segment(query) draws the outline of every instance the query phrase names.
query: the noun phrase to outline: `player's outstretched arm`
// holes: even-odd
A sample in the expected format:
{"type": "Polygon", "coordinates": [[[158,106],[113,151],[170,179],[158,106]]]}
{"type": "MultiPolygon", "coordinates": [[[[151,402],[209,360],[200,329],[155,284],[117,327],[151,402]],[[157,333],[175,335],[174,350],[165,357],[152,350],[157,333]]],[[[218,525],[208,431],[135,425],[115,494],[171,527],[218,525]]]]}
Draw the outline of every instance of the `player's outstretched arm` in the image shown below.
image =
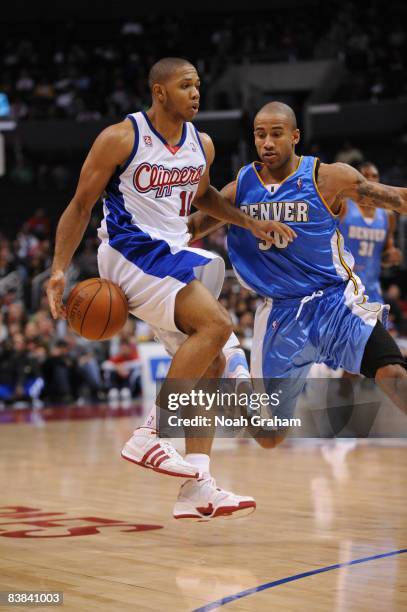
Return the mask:
{"type": "Polygon", "coordinates": [[[385,185],[367,180],[363,175],[354,168],[346,164],[340,162],[332,164],[321,164],[318,182],[319,187],[333,196],[333,203],[331,207],[334,211],[339,209],[339,202],[348,197],[364,206],[378,207],[393,210],[400,213],[407,214],[407,189],[385,185]]]}
{"type": "Polygon", "coordinates": [[[97,137],[83,165],[75,194],[60,219],[57,227],[51,277],[48,283],[47,294],[51,313],[54,318],[65,317],[66,313],[62,301],[65,284],[64,274],[82,238],[89,221],[92,209],[104,190],[116,167],[121,165],[130,154],[133,144],[134,134],[123,122],[107,128],[97,137]]]}
{"type": "Polygon", "coordinates": [[[215,153],[212,141],[208,135],[204,134],[200,134],[203,146],[205,150],[207,165],[206,170],[200,181],[196,195],[193,201],[194,206],[204,213],[225,223],[233,224],[247,229],[260,239],[270,241],[270,232],[275,232],[279,234],[290,242],[296,237],[295,232],[289,227],[282,223],[270,221],[254,219],[244,213],[238,208],[234,206],[234,202],[225,197],[210,184],[209,169],[213,162],[215,153]]]}
{"type": "MultiPolygon", "coordinates": [[[[200,210],[196,211],[198,212],[192,214],[188,219],[188,229],[191,236],[191,241],[203,238],[223,226],[225,222],[215,218],[200,210]]],[[[220,193],[229,203],[230,205],[234,206],[236,187],[236,180],[223,187],[220,193]]]]}

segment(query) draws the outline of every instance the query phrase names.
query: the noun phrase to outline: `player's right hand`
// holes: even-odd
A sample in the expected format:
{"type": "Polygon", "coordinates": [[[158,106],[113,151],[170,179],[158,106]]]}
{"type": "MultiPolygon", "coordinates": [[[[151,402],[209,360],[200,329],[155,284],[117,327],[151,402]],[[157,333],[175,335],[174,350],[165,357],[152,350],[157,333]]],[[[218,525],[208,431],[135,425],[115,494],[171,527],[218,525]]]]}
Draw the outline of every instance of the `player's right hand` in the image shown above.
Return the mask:
{"type": "Polygon", "coordinates": [[[277,221],[265,220],[250,219],[250,224],[248,228],[256,237],[268,242],[273,242],[273,234],[277,234],[291,243],[297,236],[297,235],[292,228],[285,224],[277,221]]]}
{"type": "Polygon", "coordinates": [[[61,318],[66,319],[66,309],[62,301],[62,299],[65,287],[65,278],[64,274],[62,270],[53,273],[50,278],[48,282],[47,291],[47,296],[51,313],[54,319],[61,318]]]}

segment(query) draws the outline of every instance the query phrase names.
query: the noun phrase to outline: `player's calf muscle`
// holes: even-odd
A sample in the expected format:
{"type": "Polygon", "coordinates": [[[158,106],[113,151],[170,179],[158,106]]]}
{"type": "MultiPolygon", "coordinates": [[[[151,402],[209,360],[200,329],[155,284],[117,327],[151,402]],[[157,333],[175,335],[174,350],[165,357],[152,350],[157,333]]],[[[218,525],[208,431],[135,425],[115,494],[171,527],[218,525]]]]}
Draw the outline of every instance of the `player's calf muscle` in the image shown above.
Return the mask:
{"type": "Polygon", "coordinates": [[[393,379],[403,378],[407,379],[407,372],[405,368],[398,364],[389,364],[391,365],[384,366],[378,369],[375,377],[376,381],[379,380],[388,378],[393,379]]]}
{"type": "Polygon", "coordinates": [[[391,364],[377,369],[375,381],[378,385],[403,412],[407,415],[407,371],[401,364],[391,364]]]}
{"type": "Polygon", "coordinates": [[[220,378],[225,368],[226,360],[223,352],[220,352],[210,365],[205,373],[204,378],[220,378]]]}

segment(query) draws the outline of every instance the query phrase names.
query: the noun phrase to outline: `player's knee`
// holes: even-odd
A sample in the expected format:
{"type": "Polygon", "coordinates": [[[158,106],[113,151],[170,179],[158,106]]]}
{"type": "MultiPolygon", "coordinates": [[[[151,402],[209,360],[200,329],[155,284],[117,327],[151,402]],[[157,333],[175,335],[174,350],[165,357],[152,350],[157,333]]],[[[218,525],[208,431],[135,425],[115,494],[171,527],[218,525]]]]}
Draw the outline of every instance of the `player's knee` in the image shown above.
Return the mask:
{"type": "Polygon", "coordinates": [[[398,364],[390,364],[379,368],[376,372],[375,381],[378,382],[384,379],[407,378],[407,371],[402,365],[398,364]]]}
{"type": "Polygon", "coordinates": [[[221,305],[214,314],[208,325],[207,333],[211,334],[214,339],[219,345],[220,348],[222,348],[230,336],[233,330],[233,326],[232,321],[228,312],[221,305]]]}

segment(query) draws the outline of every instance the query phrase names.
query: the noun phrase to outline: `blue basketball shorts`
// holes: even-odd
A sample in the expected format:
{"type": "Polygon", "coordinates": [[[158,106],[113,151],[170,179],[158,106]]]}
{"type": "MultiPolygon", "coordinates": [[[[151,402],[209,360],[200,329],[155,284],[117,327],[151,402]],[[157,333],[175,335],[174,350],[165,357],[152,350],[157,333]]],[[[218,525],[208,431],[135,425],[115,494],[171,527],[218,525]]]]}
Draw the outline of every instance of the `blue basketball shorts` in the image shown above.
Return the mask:
{"type": "Polygon", "coordinates": [[[361,364],[366,344],[378,320],[386,324],[388,305],[368,302],[363,293],[363,287],[360,283],[357,294],[352,281],[315,292],[301,299],[272,300],[268,298],[258,307],[255,318],[252,354],[251,359],[251,374],[254,379],[263,379],[267,392],[274,392],[276,385],[284,391],[285,403],[284,416],[294,411],[296,401],[304,386],[307,375],[313,363],[325,363],[329,368],[336,369],[341,367],[352,373],[360,373],[361,364]]]}

